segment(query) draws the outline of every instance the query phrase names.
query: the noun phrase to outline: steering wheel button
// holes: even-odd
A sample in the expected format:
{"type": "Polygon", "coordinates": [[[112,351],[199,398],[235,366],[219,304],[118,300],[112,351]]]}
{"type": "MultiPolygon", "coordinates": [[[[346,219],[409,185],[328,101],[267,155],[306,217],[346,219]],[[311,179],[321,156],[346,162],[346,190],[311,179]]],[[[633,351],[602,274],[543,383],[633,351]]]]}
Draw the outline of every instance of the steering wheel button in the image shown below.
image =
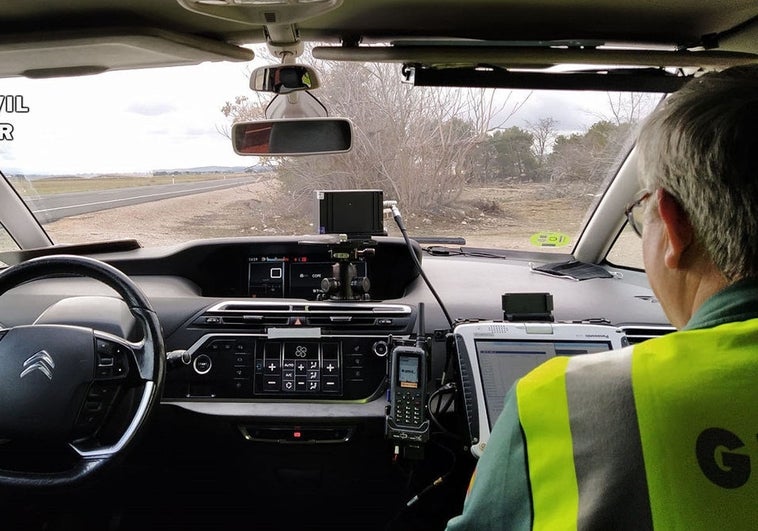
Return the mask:
{"type": "Polygon", "coordinates": [[[108,379],[112,378],[114,374],[112,366],[104,367],[99,366],[95,368],[95,378],[100,379],[108,379]]]}
{"type": "Polygon", "coordinates": [[[85,402],[85,411],[92,413],[100,412],[103,408],[103,404],[101,401],[93,400],[89,400],[85,402]]]}
{"type": "Polygon", "coordinates": [[[113,355],[115,351],[115,346],[112,342],[105,340],[97,338],[96,341],[96,351],[100,354],[109,355],[113,355]]]}
{"type": "Polygon", "coordinates": [[[98,367],[110,367],[114,365],[114,359],[112,356],[108,356],[101,354],[99,354],[98,359],[98,367]]]}
{"type": "Polygon", "coordinates": [[[88,399],[95,400],[100,400],[98,399],[106,400],[110,399],[116,394],[117,387],[111,384],[105,384],[94,382],[90,388],[88,394],[88,399]]]}

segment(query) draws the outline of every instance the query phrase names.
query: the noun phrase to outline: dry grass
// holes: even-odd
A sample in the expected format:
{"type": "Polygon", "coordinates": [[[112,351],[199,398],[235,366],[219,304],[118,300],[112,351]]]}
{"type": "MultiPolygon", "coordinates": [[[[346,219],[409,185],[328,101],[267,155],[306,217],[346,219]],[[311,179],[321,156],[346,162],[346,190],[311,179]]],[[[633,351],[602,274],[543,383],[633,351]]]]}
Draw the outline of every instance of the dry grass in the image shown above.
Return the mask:
{"type": "Polygon", "coordinates": [[[29,181],[25,179],[11,176],[9,179],[22,197],[32,197],[64,193],[95,191],[137,187],[154,185],[217,180],[228,178],[249,177],[249,174],[241,173],[205,173],[201,174],[153,175],[101,175],[88,177],[71,176],[67,177],[42,178],[29,181]]]}
{"type": "MultiPolygon", "coordinates": [[[[235,236],[307,234],[314,233],[311,211],[293,208],[287,194],[283,193],[279,181],[273,179],[234,188],[124,207],[67,218],[48,224],[46,228],[55,242],[101,241],[116,238],[135,238],[144,246],[168,245],[193,239],[235,236]]],[[[588,205],[567,198],[551,199],[544,185],[533,184],[519,187],[481,188],[467,191],[456,208],[439,213],[403,212],[410,235],[464,236],[470,246],[496,247],[516,249],[534,249],[529,242],[530,236],[540,231],[558,231],[573,236],[577,233],[588,205]]],[[[390,235],[400,235],[390,219],[387,224],[390,235]]]]}

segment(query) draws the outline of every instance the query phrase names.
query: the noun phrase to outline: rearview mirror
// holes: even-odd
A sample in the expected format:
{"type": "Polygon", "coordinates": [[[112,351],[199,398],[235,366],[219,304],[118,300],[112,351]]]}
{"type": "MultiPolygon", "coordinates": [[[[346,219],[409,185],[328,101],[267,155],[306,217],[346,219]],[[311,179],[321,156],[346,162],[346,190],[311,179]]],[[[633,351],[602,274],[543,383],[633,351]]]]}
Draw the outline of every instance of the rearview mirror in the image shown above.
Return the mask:
{"type": "Polygon", "coordinates": [[[232,139],[235,152],[240,155],[263,155],[290,156],[348,152],[352,146],[352,123],[344,118],[304,118],[302,119],[284,119],[235,123],[232,128],[232,139]]]}
{"type": "Polygon", "coordinates": [[[296,64],[297,65],[272,65],[256,68],[252,73],[250,79],[250,88],[255,91],[264,92],[273,92],[277,94],[286,94],[297,91],[316,89],[320,86],[317,74],[315,70],[309,66],[296,64]]]}

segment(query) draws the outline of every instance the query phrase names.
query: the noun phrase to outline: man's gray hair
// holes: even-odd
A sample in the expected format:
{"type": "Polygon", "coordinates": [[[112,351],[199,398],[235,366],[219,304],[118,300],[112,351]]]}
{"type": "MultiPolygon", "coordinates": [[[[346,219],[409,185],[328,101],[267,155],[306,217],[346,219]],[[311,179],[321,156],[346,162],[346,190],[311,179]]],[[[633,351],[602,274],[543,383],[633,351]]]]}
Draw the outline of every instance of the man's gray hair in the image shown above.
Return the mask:
{"type": "Polygon", "coordinates": [[[697,237],[716,265],[731,283],[744,278],[758,278],[758,64],[731,68],[718,73],[707,74],[690,82],[668,98],[651,116],[641,130],[638,144],[640,151],[640,180],[643,187],[651,191],[662,188],[674,196],[688,215],[697,237]]]}

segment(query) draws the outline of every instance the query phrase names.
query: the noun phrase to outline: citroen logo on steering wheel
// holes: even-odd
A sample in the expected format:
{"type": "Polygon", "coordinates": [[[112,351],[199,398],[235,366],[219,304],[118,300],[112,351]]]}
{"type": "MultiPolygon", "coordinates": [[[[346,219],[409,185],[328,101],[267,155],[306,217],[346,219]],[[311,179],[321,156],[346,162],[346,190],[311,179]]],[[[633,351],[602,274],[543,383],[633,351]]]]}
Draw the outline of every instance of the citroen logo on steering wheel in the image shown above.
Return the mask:
{"type": "Polygon", "coordinates": [[[52,380],[55,363],[50,354],[45,350],[41,350],[29,357],[23,364],[24,368],[20,374],[19,378],[22,379],[36,370],[41,372],[50,380],[52,380]]]}

